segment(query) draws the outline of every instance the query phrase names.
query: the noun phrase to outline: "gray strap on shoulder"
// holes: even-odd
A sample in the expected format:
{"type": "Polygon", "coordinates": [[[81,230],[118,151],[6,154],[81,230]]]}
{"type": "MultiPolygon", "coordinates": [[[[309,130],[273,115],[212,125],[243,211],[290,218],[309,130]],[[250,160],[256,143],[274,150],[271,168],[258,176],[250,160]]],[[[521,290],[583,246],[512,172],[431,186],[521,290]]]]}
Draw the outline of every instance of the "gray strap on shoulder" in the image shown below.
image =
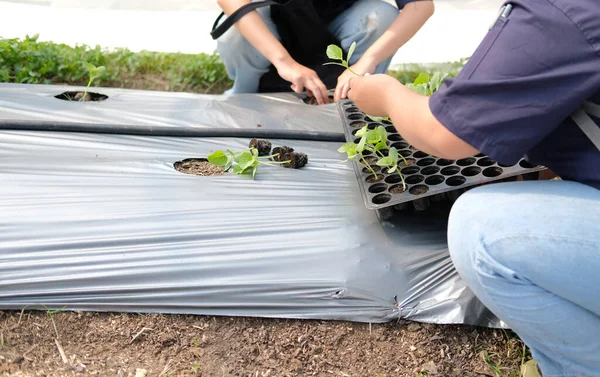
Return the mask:
{"type": "Polygon", "coordinates": [[[596,117],[600,118],[600,106],[589,102],[585,102],[582,107],[575,111],[570,116],[573,120],[580,128],[584,133],[592,142],[596,146],[599,151],[600,149],[600,128],[588,114],[590,114],[596,117]]]}

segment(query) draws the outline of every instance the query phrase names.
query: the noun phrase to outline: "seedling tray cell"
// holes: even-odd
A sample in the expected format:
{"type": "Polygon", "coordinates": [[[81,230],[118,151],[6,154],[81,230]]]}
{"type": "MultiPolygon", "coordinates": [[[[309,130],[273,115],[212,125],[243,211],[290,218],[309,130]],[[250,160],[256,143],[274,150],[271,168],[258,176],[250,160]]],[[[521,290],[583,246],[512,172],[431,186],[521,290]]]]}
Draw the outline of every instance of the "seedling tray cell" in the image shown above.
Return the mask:
{"type": "MultiPolygon", "coordinates": [[[[537,172],[547,168],[540,166],[534,166],[523,159],[511,166],[503,165],[482,154],[457,160],[451,160],[436,158],[414,148],[406,142],[391,123],[386,121],[378,122],[372,120],[362,112],[349,100],[337,102],[337,106],[343,122],[344,131],[347,141],[357,143],[360,139],[354,134],[367,124],[371,130],[383,124],[388,134],[387,147],[395,147],[408,163],[407,166],[403,159],[399,159],[399,171],[403,174],[406,184],[406,190],[403,189],[402,179],[398,173],[387,174],[386,169],[376,165],[377,158],[371,153],[364,153],[365,159],[379,176],[375,177],[372,172],[357,161],[352,162],[361,190],[365,206],[370,209],[380,209],[392,206],[396,206],[430,197],[432,201],[442,196],[451,197],[454,192],[462,192],[466,188],[493,182],[514,180],[517,176],[537,172]]],[[[387,156],[387,150],[381,151],[387,156]]]]}

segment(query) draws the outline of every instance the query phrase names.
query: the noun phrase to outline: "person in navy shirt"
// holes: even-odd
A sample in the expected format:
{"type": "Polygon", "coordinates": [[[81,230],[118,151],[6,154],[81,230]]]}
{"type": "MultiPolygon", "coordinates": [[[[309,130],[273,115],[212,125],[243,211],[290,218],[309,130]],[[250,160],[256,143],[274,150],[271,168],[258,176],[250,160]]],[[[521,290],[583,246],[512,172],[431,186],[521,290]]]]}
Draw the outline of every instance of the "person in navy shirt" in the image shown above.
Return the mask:
{"type": "MultiPolygon", "coordinates": [[[[361,74],[386,72],[395,53],[418,32],[435,11],[432,0],[396,0],[397,7],[381,0],[312,0],[313,5],[323,24],[340,42],[346,54],[354,41],[357,45],[350,62],[352,71],[361,74]]],[[[235,82],[227,94],[254,93],[258,91],[261,77],[268,72],[271,65],[275,67],[279,76],[289,83],[293,91],[300,93],[306,91],[321,104],[329,103],[328,90],[316,72],[294,60],[286,49],[280,42],[279,32],[271,17],[270,8],[266,7],[248,13],[235,23],[235,28],[231,28],[217,40],[218,51],[230,77],[235,82]]],[[[348,69],[338,77],[334,100],[346,98],[349,80],[353,75],[348,69]]],[[[217,0],[225,15],[229,16],[252,0],[217,0]]]]}
{"type": "Polygon", "coordinates": [[[389,116],[402,136],[416,148],[441,158],[457,159],[483,153],[503,164],[512,165],[524,157],[531,163],[547,167],[562,179],[488,184],[468,191],[454,204],[449,218],[448,241],[450,255],[459,274],[482,302],[521,337],[530,348],[543,376],[600,376],[600,141],[592,142],[600,133],[600,5],[597,0],[517,0],[504,4],[499,16],[477,49],[456,78],[447,80],[430,98],[411,91],[389,76],[378,74],[351,79],[349,97],[363,111],[374,116],[389,116]],[[586,103],[588,127],[585,133],[573,116],[586,103]]]}

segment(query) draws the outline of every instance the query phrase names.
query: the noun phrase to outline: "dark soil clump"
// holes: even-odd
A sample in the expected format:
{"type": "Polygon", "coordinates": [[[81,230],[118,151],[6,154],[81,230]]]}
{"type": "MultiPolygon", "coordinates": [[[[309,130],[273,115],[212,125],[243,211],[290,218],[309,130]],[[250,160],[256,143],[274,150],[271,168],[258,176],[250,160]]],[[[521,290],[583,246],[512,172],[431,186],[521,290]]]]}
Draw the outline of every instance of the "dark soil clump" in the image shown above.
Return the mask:
{"type": "Polygon", "coordinates": [[[270,141],[266,140],[261,140],[254,138],[250,141],[249,146],[249,148],[255,148],[258,150],[259,156],[268,156],[271,152],[272,144],[270,141]]]}
{"type": "Polygon", "coordinates": [[[285,146],[273,148],[273,160],[279,162],[289,161],[281,165],[285,168],[294,168],[296,169],[304,167],[308,162],[308,156],[304,153],[299,152],[295,152],[293,148],[285,146]]]}
{"type": "Polygon", "coordinates": [[[223,167],[217,166],[212,164],[205,159],[195,159],[187,159],[180,161],[175,162],[174,167],[176,170],[182,173],[203,176],[214,176],[223,175],[224,171],[223,167]]]}

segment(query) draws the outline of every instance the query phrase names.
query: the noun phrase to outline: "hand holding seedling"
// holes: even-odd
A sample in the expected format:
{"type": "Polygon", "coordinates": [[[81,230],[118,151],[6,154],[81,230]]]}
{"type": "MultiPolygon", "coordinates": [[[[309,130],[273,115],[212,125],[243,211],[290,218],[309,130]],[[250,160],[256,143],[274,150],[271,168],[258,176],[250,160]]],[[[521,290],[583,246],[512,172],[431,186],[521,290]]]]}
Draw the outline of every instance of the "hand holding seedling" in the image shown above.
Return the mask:
{"type": "Polygon", "coordinates": [[[348,54],[346,59],[343,58],[343,50],[339,47],[334,45],[330,45],[327,50],[328,57],[333,60],[339,60],[340,62],[335,62],[325,63],[328,64],[339,65],[347,68],[338,78],[338,80],[334,96],[334,101],[347,98],[348,90],[350,89],[349,84],[350,79],[354,77],[372,73],[376,67],[367,63],[365,63],[362,59],[350,67],[350,60],[356,48],[356,42],[353,42],[349,49],[348,54]]]}
{"type": "Polygon", "coordinates": [[[386,100],[390,97],[385,94],[389,89],[403,84],[391,76],[381,74],[375,75],[368,75],[364,77],[356,77],[350,80],[350,89],[348,94],[350,101],[351,99],[360,110],[374,117],[388,117],[389,105],[386,100]]]}

